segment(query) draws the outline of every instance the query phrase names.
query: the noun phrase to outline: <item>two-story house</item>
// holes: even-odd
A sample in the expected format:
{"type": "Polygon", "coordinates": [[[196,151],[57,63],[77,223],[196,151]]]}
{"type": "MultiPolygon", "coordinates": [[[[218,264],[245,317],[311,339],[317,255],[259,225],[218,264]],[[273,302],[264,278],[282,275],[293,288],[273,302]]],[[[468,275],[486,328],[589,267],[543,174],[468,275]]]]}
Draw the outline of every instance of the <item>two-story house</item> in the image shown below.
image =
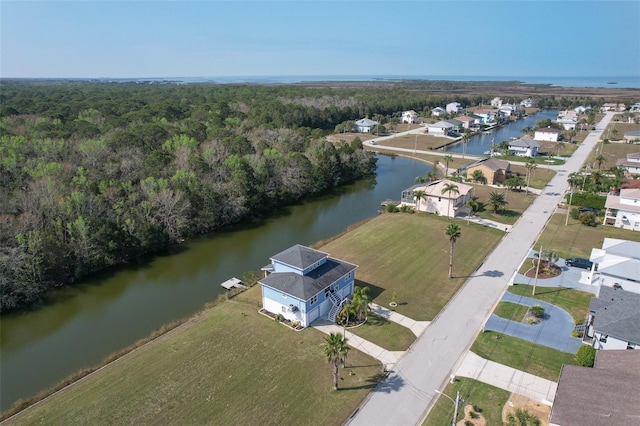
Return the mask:
{"type": "Polygon", "coordinates": [[[344,261],[329,257],[329,254],[300,245],[295,245],[271,257],[271,263],[262,268],[265,272],[266,276],[259,281],[262,287],[262,299],[263,309],[275,314],[280,314],[286,319],[292,321],[299,321],[304,328],[318,318],[323,318],[333,322],[344,303],[354,290],[355,270],[357,266],[344,261]]]}
{"type": "Polygon", "coordinates": [[[560,139],[561,131],[555,128],[549,127],[545,128],[541,128],[536,130],[534,134],[534,139],[540,141],[545,141],[556,142],[560,139]]]}
{"type": "Polygon", "coordinates": [[[461,104],[457,102],[451,102],[453,103],[448,103],[446,106],[446,112],[452,114],[456,114],[461,113],[463,109],[461,104]]]}
{"type": "Polygon", "coordinates": [[[403,123],[407,123],[411,124],[418,123],[418,114],[413,110],[408,110],[410,111],[405,111],[402,113],[401,122],[403,123]]]}
{"type": "Polygon", "coordinates": [[[404,190],[401,196],[401,205],[407,205],[412,207],[417,211],[432,213],[445,216],[454,217],[464,208],[464,204],[469,200],[471,196],[472,186],[444,179],[426,183],[420,183],[404,190]],[[453,191],[449,192],[443,191],[447,184],[453,184],[458,188],[457,192],[453,191]],[[423,191],[424,196],[418,199],[415,194],[419,191],[423,191]]]}
{"type": "Polygon", "coordinates": [[[509,155],[523,156],[526,157],[537,157],[539,148],[543,145],[537,141],[525,138],[521,138],[509,142],[508,147],[509,155]]]}
{"type": "Polygon", "coordinates": [[[621,228],[640,231],[640,189],[621,189],[619,195],[613,194],[608,194],[605,204],[606,210],[603,225],[612,225],[621,228]]]}
{"type": "Polygon", "coordinates": [[[363,118],[355,122],[356,131],[362,133],[371,133],[375,127],[379,124],[378,122],[367,118],[363,118]]]}

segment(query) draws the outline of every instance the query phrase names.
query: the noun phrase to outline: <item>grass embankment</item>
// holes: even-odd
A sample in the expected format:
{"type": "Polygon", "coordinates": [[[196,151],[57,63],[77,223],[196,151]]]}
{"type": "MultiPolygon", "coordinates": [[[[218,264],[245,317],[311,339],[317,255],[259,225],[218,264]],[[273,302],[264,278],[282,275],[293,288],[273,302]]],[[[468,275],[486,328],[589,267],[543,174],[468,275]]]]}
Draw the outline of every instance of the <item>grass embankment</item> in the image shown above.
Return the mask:
{"type": "Polygon", "coordinates": [[[416,337],[409,329],[405,327],[374,314],[369,314],[366,322],[361,326],[349,329],[348,331],[385,349],[391,351],[403,351],[408,349],[411,344],[415,341],[416,337]]]}
{"type": "Polygon", "coordinates": [[[513,294],[524,296],[540,300],[552,304],[561,308],[568,312],[577,321],[584,321],[586,316],[590,301],[593,296],[593,294],[567,288],[559,287],[536,287],[536,294],[532,296],[532,291],[533,287],[529,285],[518,284],[508,288],[508,291],[513,294]]]}
{"type": "MultiPolygon", "coordinates": [[[[477,409],[479,414],[482,414],[486,420],[487,425],[502,425],[502,410],[509,398],[511,394],[510,392],[469,378],[456,378],[455,383],[447,385],[443,392],[454,399],[457,391],[460,391],[460,398],[465,401],[460,404],[458,412],[458,421],[462,420],[464,416],[464,406],[471,405],[477,409]]],[[[451,424],[454,413],[454,405],[447,397],[440,396],[423,423],[423,426],[439,426],[451,424]]]]}
{"type": "Polygon", "coordinates": [[[576,364],[573,355],[517,338],[491,331],[480,332],[470,350],[486,359],[518,369],[534,375],[554,381],[557,381],[563,364],[576,364]]]}
{"type": "Polygon", "coordinates": [[[581,257],[589,258],[591,253],[592,248],[601,248],[604,238],[615,238],[640,242],[640,232],[636,232],[622,229],[611,226],[598,225],[597,227],[591,227],[583,225],[580,222],[569,217],[568,224],[566,227],[565,225],[566,214],[554,214],[534,247],[538,248],[542,245],[545,251],[554,249],[561,258],[581,257]]]}
{"type": "Polygon", "coordinates": [[[463,283],[477,268],[503,235],[501,231],[473,224],[468,225],[462,220],[452,220],[429,214],[418,214],[388,213],[379,216],[360,227],[319,248],[334,257],[359,265],[356,274],[356,285],[370,287],[373,302],[388,308],[392,291],[396,291],[398,305],[396,311],[415,320],[432,320],[463,283]],[[453,279],[447,278],[449,258],[449,241],[444,229],[451,223],[457,223],[461,227],[462,235],[455,245],[454,256],[453,279]]]}
{"type": "MultiPolygon", "coordinates": [[[[331,370],[322,351],[323,334],[313,329],[295,332],[256,313],[255,304],[227,301],[214,308],[205,310],[181,327],[165,335],[9,420],[6,424],[122,424],[126,423],[155,424],[338,424],[345,420],[381,378],[382,367],[376,360],[355,350],[349,352],[346,369],[340,369],[340,391],[332,391],[331,370]]],[[[254,287],[246,292],[248,299],[258,299],[252,293],[260,294],[260,288],[254,287]]]]}

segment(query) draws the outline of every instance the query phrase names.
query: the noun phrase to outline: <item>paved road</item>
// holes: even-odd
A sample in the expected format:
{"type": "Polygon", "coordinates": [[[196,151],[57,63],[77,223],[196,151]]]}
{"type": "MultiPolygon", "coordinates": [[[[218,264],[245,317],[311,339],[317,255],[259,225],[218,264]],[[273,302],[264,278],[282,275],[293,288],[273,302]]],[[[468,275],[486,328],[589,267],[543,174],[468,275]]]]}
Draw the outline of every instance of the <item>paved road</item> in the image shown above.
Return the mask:
{"type": "Polygon", "coordinates": [[[602,131],[613,117],[614,113],[608,113],[598,125],[596,131],[590,134],[537,198],[502,241],[486,259],[474,276],[469,279],[414,344],[389,375],[367,398],[355,413],[345,423],[355,425],[418,425],[424,418],[437,398],[436,389],[442,389],[450,374],[465,354],[478,333],[504,292],[512,275],[537,239],[567,188],[567,175],[571,172],[578,171],[601,136],[602,131]]]}

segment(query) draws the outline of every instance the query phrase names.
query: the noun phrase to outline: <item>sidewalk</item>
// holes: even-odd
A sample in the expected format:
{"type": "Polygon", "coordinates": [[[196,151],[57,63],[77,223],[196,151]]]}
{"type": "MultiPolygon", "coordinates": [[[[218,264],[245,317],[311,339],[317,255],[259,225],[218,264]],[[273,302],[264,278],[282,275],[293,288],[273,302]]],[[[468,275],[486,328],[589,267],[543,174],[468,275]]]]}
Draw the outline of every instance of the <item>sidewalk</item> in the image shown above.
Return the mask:
{"type": "Polygon", "coordinates": [[[470,217],[467,216],[463,217],[459,217],[464,220],[465,220],[489,227],[501,230],[505,232],[510,232],[512,228],[512,225],[502,223],[482,218],[474,215],[470,217]]]}
{"type": "Polygon", "coordinates": [[[404,351],[388,351],[383,348],[356,335],[348,331],[345,332],[342,327],[330,322],[326,320],[317,320],[312,323],[312,327],[328,335],[334,333],[342,335],[344,333],[348,341],[349,346],[373,357],[377,359],[382,363],[385,370],[392,370],[404,353],[404,351]]]}
{"type": "Polygon", "coordinates": [[[557,383],[492,361],[487,360],[470,351],[469,350],[455,371],[455,375],[474,379],[527,397],[550,406],[555,398],[557,383]]]}
{"type": "Polygon", "coordinates": [[[372,303],[371,306],[371,311],[376,314],[398,324],[410,329],[414,334],[416,336],[420,336],[430,323],[430,321],[416,321],[410,318],[376,304],[372,303]]]}

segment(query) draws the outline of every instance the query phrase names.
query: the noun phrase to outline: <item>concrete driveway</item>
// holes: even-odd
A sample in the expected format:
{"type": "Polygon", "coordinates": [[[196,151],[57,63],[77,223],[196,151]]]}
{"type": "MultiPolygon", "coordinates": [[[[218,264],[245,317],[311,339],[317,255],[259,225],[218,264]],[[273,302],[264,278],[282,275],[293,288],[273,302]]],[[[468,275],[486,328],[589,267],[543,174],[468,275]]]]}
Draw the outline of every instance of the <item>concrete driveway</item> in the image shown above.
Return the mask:
{"type": "Polygon", "coordinates": [[[543,322],[532,325],[518,321],[509,320],[492,314],[483,329],[494,331],[569,353],[574,354],[582,344],[581,339],[572,337],[571,333],[574,329],[574,321],[570,314],[557,306],[535,299],[506,292],[500,300],[530,307],[537,304],[543,307],[545,311],[543,322]]]}

